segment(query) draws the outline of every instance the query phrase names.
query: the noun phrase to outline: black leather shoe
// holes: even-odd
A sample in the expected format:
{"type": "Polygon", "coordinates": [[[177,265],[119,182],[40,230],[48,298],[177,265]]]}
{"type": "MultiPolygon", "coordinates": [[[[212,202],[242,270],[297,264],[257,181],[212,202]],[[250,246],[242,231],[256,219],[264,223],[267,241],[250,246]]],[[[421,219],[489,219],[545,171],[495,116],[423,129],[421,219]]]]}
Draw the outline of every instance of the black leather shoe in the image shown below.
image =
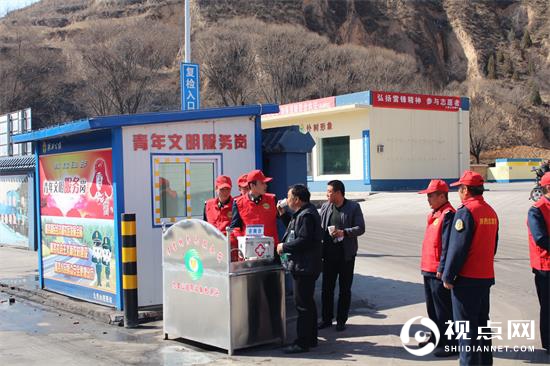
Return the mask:
{"type": "Polygon", "coordinates": [[[318,324],[318,329],[323,329],[328,328],[332,326],[332,322],[324,321],[323,321],[318,324]]]}
{"type": "Polygon", "coordinates": [[[345,330],[346,328],[345,324],[343,323],[338,323],[336,326],[336,331],[340,332],[345,330]]]}
{"type": "Polygon", "coordinates": [[[296,344],[293,344],[287,347],[282,351],[286,354],[294,354],[308,352],[309,350],[310,349],[306,348],[300,346],[296,344]]]}

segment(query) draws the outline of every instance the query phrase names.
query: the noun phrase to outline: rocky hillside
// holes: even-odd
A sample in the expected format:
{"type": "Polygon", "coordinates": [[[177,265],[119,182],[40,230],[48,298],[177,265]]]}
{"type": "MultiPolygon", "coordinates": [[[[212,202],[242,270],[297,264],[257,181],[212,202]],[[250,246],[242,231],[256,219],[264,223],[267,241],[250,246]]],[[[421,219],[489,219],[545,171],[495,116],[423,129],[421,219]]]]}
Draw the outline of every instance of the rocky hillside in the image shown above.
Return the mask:
{"type": "MultiPolygon", "coordinates": [[[[472,98],[472,119],[483,117],[481,111],[490,110],[492,122],[498,125],[498,140],[491,141],[492,147],[531,145],[549,148],[550,130],[550,84],[549,3],[545,0],[427,0],[423,1],[389,0],[193,0],[192,4],[193,18],[193,60],[200,62],[204,71],[203,100],[206,105],[264,102],[283,102],[368,89],[386,89],[468,95],[472,98]],[[280,82],[268,67],[275,60],[285,66],[299,59],[287,73],[302,75],[301,80],[284,80],[279,92],[272,86],[280,82]],[[216,71],[235,69],[242,70],[233,79],[216,71]],[[319,78],[320,74],[333,75],[330,70],[336,70],[333,84],[319,78]],[[315,64],[317,69],[308,71],[302,65],[315,64]],[[308,50],[305,55],[297,54],[296,49],[308,50]],[[383,73],[390,75],[383,79],[373,77],[383,73]],[[226,89],[240,87],[225,96],[226,89]],[[281,52],[271,52],[279,46],[281,52]]],[[[30,7],[12,13],[0,20],[0,76],[10,85],[9,92],[0,91],[0,113],[32,105],[40,125],[101,113],[130,113],[138,111],[176,109],[178,105],[178,62],[181,58],[183,3],[177,0],[43,0],[30,7]],[[135,39],[148,50],[134,70],[141,81],[126,80],[123,89],[142,90],[142,95],[132,95],[132,102],[109,107],[109,100],[122,97],[105,93],[112,83],[101,84],[106,72],[103,65],[93,64],[90,55],[100,55],[106,59],[135,48],[135,39]],[[26,56],[34,57],[34,61],[16,62],[26,56]],[[31,71],[40,70],[39,77],[31,71]],[[34,91],[25,90],[32,84],[34,91]]],[[[126,67],[129,62],[121,60],[120,67],[126,67]]],[[[121,76],[113,75],[111,80],[120,80],[121,76]]]]}

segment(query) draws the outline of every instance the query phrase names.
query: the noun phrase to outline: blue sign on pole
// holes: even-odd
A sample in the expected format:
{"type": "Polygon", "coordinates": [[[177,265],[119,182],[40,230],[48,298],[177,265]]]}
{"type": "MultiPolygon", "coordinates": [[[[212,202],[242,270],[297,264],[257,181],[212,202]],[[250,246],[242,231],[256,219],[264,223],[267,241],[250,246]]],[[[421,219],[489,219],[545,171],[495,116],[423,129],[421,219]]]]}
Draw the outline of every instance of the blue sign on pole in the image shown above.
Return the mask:
{"type": "Polygon", "coordinates": [[[180,68],[181,98],[181,102],[182,110],[193,110],[200,109],[200,89],[199,68],[199,64],[189,63],[185,63],[181,62],[180,68]]]}

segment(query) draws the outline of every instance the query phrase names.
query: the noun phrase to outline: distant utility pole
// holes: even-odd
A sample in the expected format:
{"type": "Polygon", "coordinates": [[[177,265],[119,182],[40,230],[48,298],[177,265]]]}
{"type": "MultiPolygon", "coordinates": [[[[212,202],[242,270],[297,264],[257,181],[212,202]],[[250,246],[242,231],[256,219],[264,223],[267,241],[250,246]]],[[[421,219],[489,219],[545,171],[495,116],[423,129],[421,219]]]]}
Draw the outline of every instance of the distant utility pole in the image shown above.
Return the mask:
{"type": "Polygon", "coordinates": [[[190,0],[185,0],[185,49],[184,62],[186,63],[190,63],[191,61],[191,42],[190,38],[191,32],[190,9],[190,0]]]}

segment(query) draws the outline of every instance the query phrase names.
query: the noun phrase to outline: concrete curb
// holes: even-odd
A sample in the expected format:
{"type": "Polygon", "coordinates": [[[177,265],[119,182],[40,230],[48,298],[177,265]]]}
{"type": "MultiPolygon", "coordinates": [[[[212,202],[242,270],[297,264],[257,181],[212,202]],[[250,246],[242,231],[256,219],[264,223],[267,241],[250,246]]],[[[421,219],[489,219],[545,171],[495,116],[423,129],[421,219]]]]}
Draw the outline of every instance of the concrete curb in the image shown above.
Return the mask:
{"type": "MultiPolygon", "coordinates": [[[[52,308],[88,318],[97,321],[113,325],[124,326],[124,316],[122,311],[104,307],[103,306],[72,298],[45,290],[41,289],[32,290],[10,284],[0,282],[0,291],[12,296],[43,305],[52,308]]],[[[149,311],[140,311],[138,318],[143,323],[162,319],[162,311],[149,311]]]]}

